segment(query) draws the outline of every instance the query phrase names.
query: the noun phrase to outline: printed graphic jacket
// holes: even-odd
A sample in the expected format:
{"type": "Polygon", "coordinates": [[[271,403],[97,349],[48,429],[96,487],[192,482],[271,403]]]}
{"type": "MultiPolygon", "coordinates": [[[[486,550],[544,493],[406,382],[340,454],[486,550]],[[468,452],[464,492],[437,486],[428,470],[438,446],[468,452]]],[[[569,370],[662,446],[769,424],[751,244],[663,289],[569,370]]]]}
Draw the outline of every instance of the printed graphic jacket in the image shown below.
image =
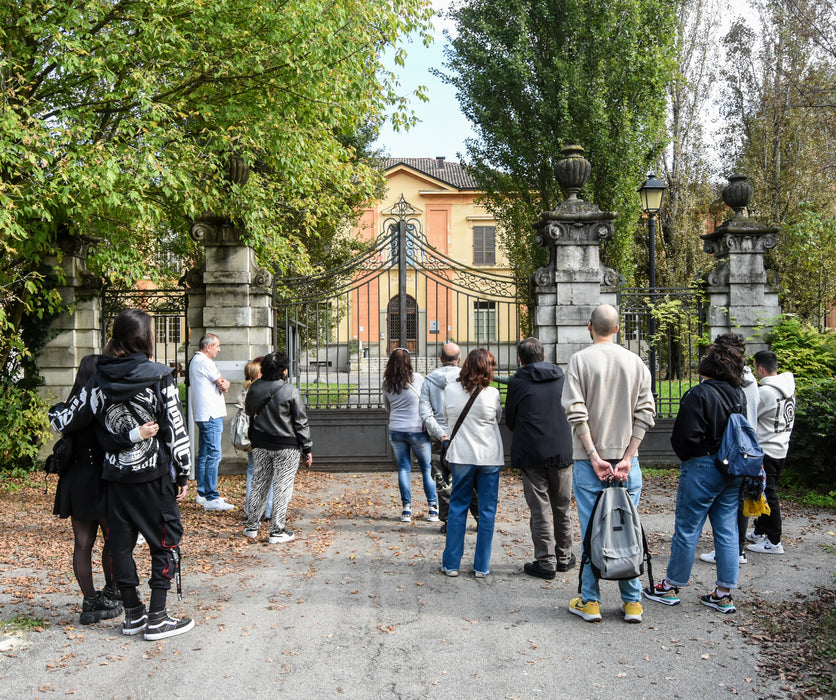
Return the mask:
{"type": "Polygon", "coordinates": [[[95,421],[105,455],[102,478],[107,481],[138,483],[150,481],[167,474],[181,486],[187,482],[190,469],[190,443],[181,408],[179,393],[170,367],[149,360],[146,355],[141,353],[119,358],[102,358],[96,374],[82,391],[67,404],[58,404],[49,411],[51,426],[62,433],[71,433],[95,421]],[[144,440],[139,438],[139,427],[150,420],[159,423],[158,436],[144,440]],[[131,435],[133,442],[128,449],[118,449],[119,437],[127,433],[131,435]]]}

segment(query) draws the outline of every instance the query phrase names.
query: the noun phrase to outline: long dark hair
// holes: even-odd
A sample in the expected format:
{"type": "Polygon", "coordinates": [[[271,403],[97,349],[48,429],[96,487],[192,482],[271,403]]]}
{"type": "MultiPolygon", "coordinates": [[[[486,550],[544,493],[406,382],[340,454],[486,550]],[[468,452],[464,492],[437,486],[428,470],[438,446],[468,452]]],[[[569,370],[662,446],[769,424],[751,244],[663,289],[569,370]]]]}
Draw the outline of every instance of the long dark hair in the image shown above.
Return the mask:
{"type": "Polygon", "coordinates": [[[413,369],[411,363],[409,352],[399,348],[392,351],[389,357],[384,373],[384,388],[388,393],[400,394],[413,379],[413,369]]]}
{"type": "Polygon", "coordinates": [[[119,313],[114,320],[111,338],[104,350],[104,355],[108,357],[123,357],[138,353],[144,354],[150,358],[154,356],[154,344],[153,321],[152,317],[144,311],[137,309],[128,309],[119,313]]]}
{"type": "Polygon", "coordinates": [[[495,367],[497,362],[495,357],[491,352],[484,348],[478,348],[471,351],[468,355],[463,365],[459,379],[463,387],[468,393],[472,393],[476,387],[487,388],[493,379],[495,367]]]}
{"type": "Polygon", "coordinates": [[[85,356],[80,363],[76,375],[74,383],[67,398],[67,402],[70,402],[72,398],[79,394],[86,385],[92,376],[95,374],[98,363],[102,355],[96,354],[91,354],[85,356]]]}
{"type": "Polygon", "coordinates": [[[745,340],[741,334],[724,334],[717,337],[709,347],[706,354],[700,362],[698,371],[700,375],[717,380],[725,381],[734,387],[742,387],[743,379],[743,371],[745,364],[745,340]]]}

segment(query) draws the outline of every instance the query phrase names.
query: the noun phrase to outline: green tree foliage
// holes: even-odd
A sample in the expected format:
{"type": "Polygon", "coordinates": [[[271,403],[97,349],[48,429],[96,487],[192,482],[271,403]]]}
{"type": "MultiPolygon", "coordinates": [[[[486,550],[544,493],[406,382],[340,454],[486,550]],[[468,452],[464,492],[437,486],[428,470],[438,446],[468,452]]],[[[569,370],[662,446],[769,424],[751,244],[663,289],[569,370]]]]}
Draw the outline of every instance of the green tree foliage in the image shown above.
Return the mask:
{"type": "Polygon", "coordinates": [[[632,281],[635,274],[635,240],[640,213],[636,190],[649,166],[654,163],[664,143],[665,90],[676,68],[672,59],[676,29],[674,0],[465,0],[449,12],[458,29],[447,50],[444,79],[455,87],[462,110],[474,125],[479,138],[467,142],[471,171],[485,194],[485,204],[500,223],[500,240],[525,290],[532,271],[544,262],[543,252],[537,249],[530,226],[544,209],[553,209],[561,196],[552,170],[562,147],[575,142],[583,146],[594,170],[583,196],[605,209],[619,212],[615,237],[605,251],[605,260],[632,281]]]}
{"type": "MultiPolygon", "coordinates": [[[[711,186],[710,154],[704,131],[704,116],[709,104],[712,84],[716,78],[717,48],[712,29],[721,5],[721,0],[680,0],[677,11],[676,54],[678,78],[668,84],[668,100],[667,131],[669,139],[662,162],[663,178],[668,186],[659,217],[659,240],[657,244],[657,283],[663,287],[685,287],[697,276],[713,267],[713,259],[703,252],[700,235],[706,233],[706,222],[712,201],[718,196],[711,186]]],[[[640,248],[639,267],[646,269],[646,258],[640,248]]]]}
{"type": "Polygon", "coordinates": [[[759,23],[753,25],[747,18],[736,21],[724,39],[725,54],[723,112],[727,122],[725,151],[728,155],[727,168],[745,173],[755,189],[755,202],[750,213],[767,223],[779,225],[796,219],[801,207],[805,206],[827,217],[834,216],[832,191],[836,181],[833,159],[836,125],[833,96],[836,91],[836,57],[817,46],[806,23],[790,6],[822,5],[815,2],[798,3],[793,0],[751,0],[759,23]]]}
{"type": "Polygon", "coordinates": [[[793,216],[793,220],[781,229],[780,249],[770,255],[771,265],[779,272],[781,281],[781,301],[783,312],[795,314],[804,321],[822,330],[826,327],[826,320],[836,298],[836,272],[833,268],[833,262],[836,258],[836,218],[824,216],[820,213],[804,207],[793,216]]]}
{"type": "Polygon", "coordinates": [[[394,76],[381,68],[380,52],[413,31],[426,32],[432,7],[424,0],[96,0],[29,1],[0,3],[0,78],[4,99],[0,106],[0,323],[14,334],[23,319],[46,315],[59,299],[41,292],[49,287],[43,260],[57,251],[58,230],[99,237],[90,267],[128,281],[154,272],[150,264],[164,239],[177,253],[195,253],[186,235],[192,218],[206,211],[222,212],[246,227],[248,239],[266,265],[306,268],[308,244],[352,215],[357,202],[373,195],[383,180],[374,159],[359,157],[354,138],[366,124],[377,124],[389,111],[399,125],[410,119],[395,91],[394,76]],[[226,171],[233,153],[254,166],[247,185],[230,184],[226,171]]]}

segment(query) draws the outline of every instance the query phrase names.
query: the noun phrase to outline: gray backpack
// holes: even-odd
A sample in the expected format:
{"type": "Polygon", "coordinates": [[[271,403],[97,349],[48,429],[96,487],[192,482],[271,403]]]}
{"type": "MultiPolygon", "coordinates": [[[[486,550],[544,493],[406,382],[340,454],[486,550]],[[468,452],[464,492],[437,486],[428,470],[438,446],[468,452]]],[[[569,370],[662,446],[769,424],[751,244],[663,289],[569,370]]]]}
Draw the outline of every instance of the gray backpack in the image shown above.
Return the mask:
{"type": "Polygon", "coordinates": [[[579,575],[579,594],[581,590],[580,578],[585,565],[590,565],[596,578],[607,580],[627,580],[639,577],[644,571],[646,561],[651,588],[653,584],[649,550],[638,512],[626,488],[619,482],[611,482],[598,495],[590,517],[583,543],[583,552],[579,575]]]}

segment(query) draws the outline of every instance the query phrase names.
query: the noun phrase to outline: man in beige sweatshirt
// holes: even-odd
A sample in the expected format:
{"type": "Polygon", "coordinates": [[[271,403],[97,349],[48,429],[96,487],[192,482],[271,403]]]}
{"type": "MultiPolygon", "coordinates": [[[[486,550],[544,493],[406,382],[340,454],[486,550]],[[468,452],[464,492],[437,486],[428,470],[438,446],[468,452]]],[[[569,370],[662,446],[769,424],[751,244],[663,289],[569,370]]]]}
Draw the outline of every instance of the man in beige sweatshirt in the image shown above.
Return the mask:
{"type": "MultiPolygon", "coordinates": [[[[607,482],[614,479],[624,483],[633,501],[638,505],[642,486],[642,477],[638,459],[638,449],[646,432],[654,426],[655,407],[649,371],[639,356],[616,344],[613,339],[619,328],[617,310],[606,303],[594,309],[588,327],[594,344],[576,353],[570,358],[561,402],[573,431],[573,449],[574,469],[573,484],[583,539],[598,494],[607,482]]],[[[600,621],[600,584],[589,565],[583,569],[581,595],[570,602],[569,611],[590,622],[600,621]]],[[[641,584],[637,578],[619,582],[625,621],[635,623],[641,622],[641,584]]]]}

